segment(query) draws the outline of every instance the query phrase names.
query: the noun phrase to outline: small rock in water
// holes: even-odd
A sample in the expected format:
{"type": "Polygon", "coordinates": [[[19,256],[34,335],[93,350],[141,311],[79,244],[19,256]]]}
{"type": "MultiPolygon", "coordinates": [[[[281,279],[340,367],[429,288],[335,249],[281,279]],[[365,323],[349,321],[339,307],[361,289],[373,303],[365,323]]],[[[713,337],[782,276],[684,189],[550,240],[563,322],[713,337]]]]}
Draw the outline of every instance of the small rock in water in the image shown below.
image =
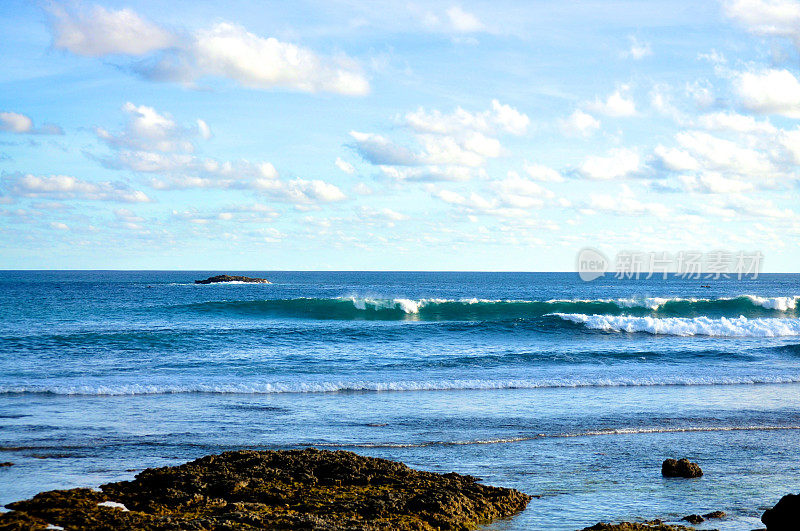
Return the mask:
{"type": "Polygon", "coordinates": [[[699,465],[696,463],[691,462],[685,458],[679,459],[681,460],[669,459],[665,460],[662,465],[662,476],[667,477],[694,478],[701,477],[703,473],[699,465]]]}
{"type": "Polygon", "coordinates": [[[698,514],[693,514],[682,517],[684,518],[682,519],[692,524],[697,524],[702,523],[705,519],[704,517],[698,514]]]}
{"type": "Polygon", "coordinates": [[[795,531],[800,528],[800,495],[789,494],[782,497],[774,507],[765,511],[760,520],[765,524],[768,531],[795,531]]]}
{"type": "Polygon", "coordinates": [[[231,282],[258,283],[267,284],[271,283],[267,280],[262,278],[257,278],[242,276],[216,275],[203,280],[195,280],[195,284],[207,284],[231,282]]]}
{"type": "Polygon", "coordinates": [[[10,462],[0,462],[0,467],[9,467],[14,465],[14,463],[10,462]]]}
{"type": "Polygon", "coordinates": [[[724,518],[727,514],[723,511],[722,511],[716,510],[718,511],[714,511],[704,514],[703,517],[707,519],[715,519],[724,518]]]}

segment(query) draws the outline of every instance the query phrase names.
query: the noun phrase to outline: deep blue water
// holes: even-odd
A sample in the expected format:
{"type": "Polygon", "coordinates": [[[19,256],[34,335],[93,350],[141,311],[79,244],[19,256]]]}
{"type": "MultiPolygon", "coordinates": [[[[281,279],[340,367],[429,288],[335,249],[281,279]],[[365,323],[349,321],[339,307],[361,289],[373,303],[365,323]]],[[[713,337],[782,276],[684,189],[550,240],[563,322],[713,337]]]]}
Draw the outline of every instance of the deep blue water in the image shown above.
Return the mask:
{"type": "Polygon", "coordinates": [[[52,488],[87,486],[129,477],[145,466],[171,464],[231,448],[331,447],[402,460],[417,468],[468,473],[541,496],[519,517],[494,527],[506,529],[575,529],[608,519],[669,518],[720,509],[732,515],[713,526],[722,529],[753,529],[762,510],[798,487],[800,419],[800,275],[763,275],[757,279],[705,281],[678,279],[580,281],[576,274],[312,272],[235,272],[270,279],[274,284],[193,285],[193,281],[219,272],[22,272],[0,271],[0,461],[13,461],[16,466],[0,469],[0,504],[52,488]],[[660,460],[684,455],[700,462],[707,474],[701,480],[677,481],[660,478],[660,460]]]}

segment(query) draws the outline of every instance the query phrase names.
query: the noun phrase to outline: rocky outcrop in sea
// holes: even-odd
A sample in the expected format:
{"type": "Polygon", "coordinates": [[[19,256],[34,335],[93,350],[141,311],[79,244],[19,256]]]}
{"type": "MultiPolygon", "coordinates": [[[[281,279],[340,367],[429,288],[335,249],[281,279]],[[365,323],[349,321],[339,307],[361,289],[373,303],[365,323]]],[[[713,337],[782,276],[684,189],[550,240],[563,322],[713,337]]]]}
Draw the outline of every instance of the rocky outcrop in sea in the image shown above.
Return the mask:
{"type": "Polygon", "coordinates": [[[195,284],[207,284],[231,282],[257,283],[266,284],[272,283],[266,279],[242,276],[221,275],[217,275],[201,280],[195,280],[195,284]]]}
{"type": "Polygon", "coordinates": [[[453,473],[441,474],[414,470],[399,462],[361,456],[350,452],[307,449],[282,451],[237,451],[208,456],[179,466],[143,470],[134,480],[105,484],[99,490],[79,489],[43,492],[31,499],[6,505],[12,512],[0,514],[0,529],[43,529],[53,526],[69,529],[169,530],[256,529],[403,530],[469,529],[498,518],[509,517],[525,509],[531,497],[516,490],[482,485],[475,477],[453,473]]]}

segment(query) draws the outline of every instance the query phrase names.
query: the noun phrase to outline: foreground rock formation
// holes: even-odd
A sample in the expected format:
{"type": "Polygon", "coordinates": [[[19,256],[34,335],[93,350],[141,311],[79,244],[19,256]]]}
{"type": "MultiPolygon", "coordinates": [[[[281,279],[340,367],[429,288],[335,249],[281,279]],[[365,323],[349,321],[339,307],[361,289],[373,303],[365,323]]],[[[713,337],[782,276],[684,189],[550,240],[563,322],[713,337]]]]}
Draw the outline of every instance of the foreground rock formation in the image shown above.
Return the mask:
{"type": "Polygon", "coordinates": [[[774,507],[765,511],[760,519],[766,526],[768,531],[787,531],[800,529],[800,495],[789,494],[782,497],[774,507]]]}
{"type": "Polygon", "coordinates": [[[71,529],[203,530],[212,529],[313,529],[352,530],[394,529],[401,530],[469,529],[493,519],[511,516],[525,508],[532,497],[515,490],[481,485],[474,477],[455,474],[439,474],[413,470],[401,463],[360,456],[350,452],[307,449],[286,451],[238,451],[209,456],[175,467],[148,469],[138,474],[134,480],[103,485],[100,491],[77,489],[40,493],[32,499],[7,505],[11,512],[0,515],[0,529],[45,529],[49,524],[71,529]]]}
{"type": "Polygon", "coordinates": [[[685,458],[679,459],[681,460],[669,459],[665,460],[662,465],[662,475],[666,477],[696,478],[701,477],[703,473],[699,465],[696,463],[691,462],[685,458]]]}
{"type": "Polygon", "coordinates": [[[242,276],[218,275],[217,276],[213,276],[203,280],[195,280],[195,284],[207,284],[231,282],[260,283],[271,284],[268,280],[261,278],[257,278],[242,276]]]}

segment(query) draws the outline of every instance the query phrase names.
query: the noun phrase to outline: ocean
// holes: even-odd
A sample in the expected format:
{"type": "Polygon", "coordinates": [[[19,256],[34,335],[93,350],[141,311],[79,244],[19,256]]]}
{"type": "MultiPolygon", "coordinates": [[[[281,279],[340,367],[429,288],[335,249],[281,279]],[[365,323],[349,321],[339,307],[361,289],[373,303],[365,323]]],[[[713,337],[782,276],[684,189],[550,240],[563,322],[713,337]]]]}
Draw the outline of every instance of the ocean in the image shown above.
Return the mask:
{"type": "Polygon", "coordinates": [[[697,528],[750,529],[760,526],[760,514],[788,492],[800,492],[800,275],[764,274],[755,279],[618,279],[608,276],[587,283],[569,273],[320,272],[225,272],[268,278],[273,284],[193,284],[220,271],[1,271],[0,276],[0,460],[15,463],[0,469],[0,505],[44,491],[128,479],[145,467],[170,465],[231,449],[330,448],[398,460],[419,469],[472,474],[490,484],[517,488],[536,497],[519,517],[491,525],[492,529],[578,529],[598,522],[652,518],[676,520],[687,514],[724,510],[729,516],[697,528]],[[700,463],[706,475],[696,480],[662,479],[659,466],[666,457],[685,457],[700,463]]]}

